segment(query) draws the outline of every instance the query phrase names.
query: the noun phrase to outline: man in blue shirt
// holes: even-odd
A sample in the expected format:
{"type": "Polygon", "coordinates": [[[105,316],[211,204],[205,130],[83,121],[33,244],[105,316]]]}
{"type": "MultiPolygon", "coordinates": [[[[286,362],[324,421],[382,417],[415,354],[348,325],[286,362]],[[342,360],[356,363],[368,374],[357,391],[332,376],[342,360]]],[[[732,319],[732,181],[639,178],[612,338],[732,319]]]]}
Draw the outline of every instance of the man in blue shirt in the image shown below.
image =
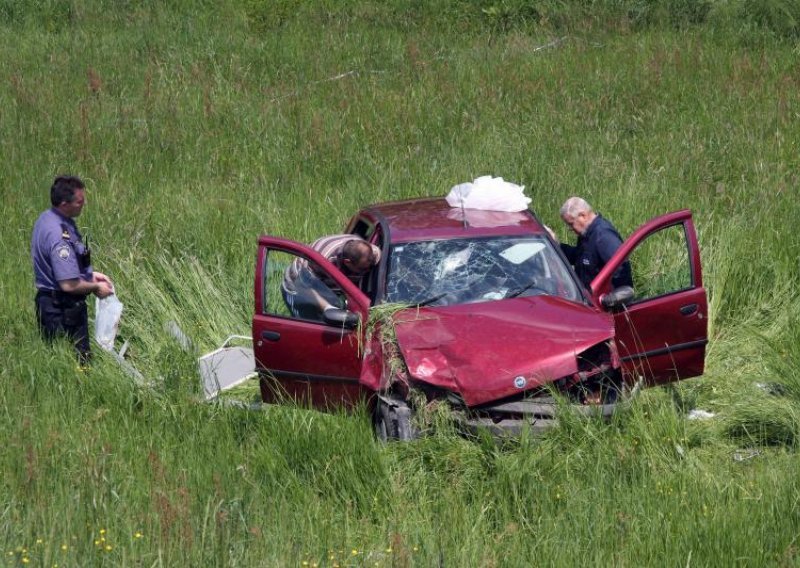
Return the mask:
{"type": "MultiPolygon", "coordinates": [[[[576,274],[584,285],[589,288],[592,281],[616,252],[623,242],[619,234],[612,224],[593,210],[585,200],[579,197],[571,197],[565,202],[560,211],[562,219],[578,236],[576,246],[561,243],[561,248],[568,260],[574,267],[576,274]]],[[[612,276],[612,287],[632,286],[631,267],[629,261],[625,261],[612,276]]]]}
{"type": "Polygon", "coordinates": [[[85,184],[76,176],[57,176],[50,190],[52,208],[41,214],[34,225],[31,243],[31,253],[36,289],[36,314],[41,333],[48,341],[60,335],[66,336],[73,341],[81,363],[88,363],[90,352],[86,298],[91,293],[102,299],[113,293],[113,285],[107,276],[92,269],[89,249],[85,245],[74,221],[80,214],[85,204],[85,184]]]}

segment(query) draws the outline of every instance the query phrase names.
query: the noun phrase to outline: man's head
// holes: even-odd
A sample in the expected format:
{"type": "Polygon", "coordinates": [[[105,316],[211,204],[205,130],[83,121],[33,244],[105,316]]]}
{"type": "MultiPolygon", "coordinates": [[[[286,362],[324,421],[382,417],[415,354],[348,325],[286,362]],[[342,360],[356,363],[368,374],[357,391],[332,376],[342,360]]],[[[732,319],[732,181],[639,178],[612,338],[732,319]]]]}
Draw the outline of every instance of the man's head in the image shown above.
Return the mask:
{"type": "Polygon", "coordinates": [[[341,268],[344,273],[349,276],[360,277],[367,273],[378,261],[373,252],[371,245],[365,241],[359,240],[350,240],[344,245],[341,255],[341,268]]]}
{"type": "Polygon", "coordinates": [[[81,179],[75,176],[57,176],[50,190],[51,205],[66,217],[73,218],[79,216],[85,203],[85,186],[81,179]]]}
{"type": "Polygon", "coordinates": [[[590,205],[583,199],[579,197],[571,197],[561,206],[560,214],[563,221],[578,235],[583,235],[591,223],[597,216],[590,205]]]}

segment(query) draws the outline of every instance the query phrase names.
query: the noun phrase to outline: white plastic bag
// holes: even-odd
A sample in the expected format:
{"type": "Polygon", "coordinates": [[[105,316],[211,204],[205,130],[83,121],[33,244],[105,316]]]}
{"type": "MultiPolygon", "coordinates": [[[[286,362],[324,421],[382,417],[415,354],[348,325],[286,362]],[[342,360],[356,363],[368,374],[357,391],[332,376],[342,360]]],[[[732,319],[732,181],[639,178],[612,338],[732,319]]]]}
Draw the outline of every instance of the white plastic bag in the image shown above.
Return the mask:
{"type": "Polygon", "coordinates": [[[95,339],[102,348],[108,351],[114,351],[114,342],[117,334],[123,308],[123,305],[114,293],[103,299],[96,298],[95,321],[95,339]]]}
{"type": "Polygon", "coordinates": [[[531,200],[523,194],[524,187],[506,181],[501,177],[482,176],[477,178],[473,182],[463,183],[452,187],[446,199],[450,207],[462,207],[466,209],[474,209],[509,212],[518,212],[526,209],[531,200]]]}

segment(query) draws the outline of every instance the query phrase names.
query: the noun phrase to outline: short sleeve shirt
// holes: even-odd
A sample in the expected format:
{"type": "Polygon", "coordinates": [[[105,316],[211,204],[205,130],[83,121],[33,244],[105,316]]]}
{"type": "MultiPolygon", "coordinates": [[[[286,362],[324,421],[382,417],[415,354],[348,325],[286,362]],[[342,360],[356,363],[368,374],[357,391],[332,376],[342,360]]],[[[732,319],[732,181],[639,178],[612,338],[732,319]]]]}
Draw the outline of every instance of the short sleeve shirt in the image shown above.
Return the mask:
{"type": "MultiPolygon", "coordinates": [[[[362,236],[351,234],[341,234],[322,237],[310,245],[312,249],[319,253],[337,267],[341,269],[341,253],[348,242],[355,240],[363,241],[362,236]]],[[[296,289],[295,284],[303,270],[310,270],[331,289],[338,289],[336,283],[325,274],[317,274],[304,258],[296,258],[286,270],[284,275],[283,286],[288,293],[295,293],[296,289]]],[[[373,256],[376,262],[380,259],[381,250],[370,242],[373,256]]],[[[354,284],[359,282],[361,276],[347,276],[354,284]]]]}
{"type": "Polygon", "coordinates": [[[34,225],[31,243],[31,254],[36,288],[40,290],[60,290],[59,281],[75,279],[92,280],[93,274],[91,265],[81,267],[78,257],[86,251],[81,235],[72,219],[62,215],[56,210],[52,208],[41,214],[34,225]]]}

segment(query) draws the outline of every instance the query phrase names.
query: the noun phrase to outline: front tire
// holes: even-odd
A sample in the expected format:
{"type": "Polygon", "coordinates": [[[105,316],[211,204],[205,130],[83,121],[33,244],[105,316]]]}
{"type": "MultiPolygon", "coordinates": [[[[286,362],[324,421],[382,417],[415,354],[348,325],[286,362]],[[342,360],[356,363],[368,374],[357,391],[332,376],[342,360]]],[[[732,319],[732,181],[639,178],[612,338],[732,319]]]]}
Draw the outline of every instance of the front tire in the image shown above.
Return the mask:
{"type": "Polygon", "coordinates": [[[410,441],[416,439],[419,434],[413,423],[413,412],[406,402],[396,399],[378,396],[373,415],[373,424],[376,438],[382,442],[399,441],[410,441]]]}

